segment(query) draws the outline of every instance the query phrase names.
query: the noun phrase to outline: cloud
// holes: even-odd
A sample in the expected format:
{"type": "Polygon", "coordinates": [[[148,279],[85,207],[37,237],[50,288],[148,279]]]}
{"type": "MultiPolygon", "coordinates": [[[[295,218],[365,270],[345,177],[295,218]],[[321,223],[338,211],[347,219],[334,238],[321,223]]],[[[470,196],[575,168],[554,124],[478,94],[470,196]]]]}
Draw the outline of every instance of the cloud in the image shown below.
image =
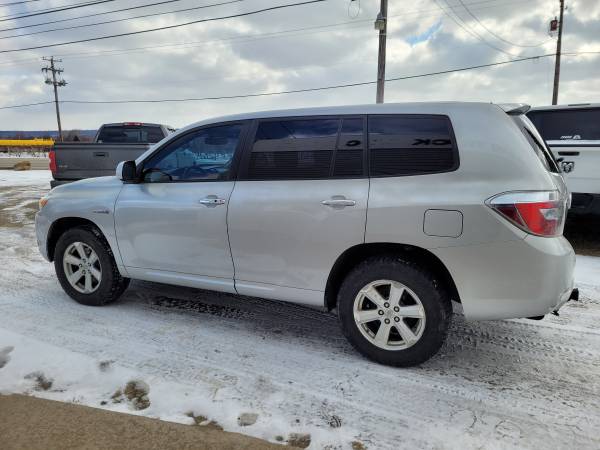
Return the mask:
{"type": "MultiPolygon", "coordinates": [[[[348,12],[349,0],[330,1],[233,19],[132,36],[38,50],[0,54],[0,104],[7,105],[52,100],[52,88],[43,83],[41,56],[60,56],[68,85],[58,91],[61,99],[98,100],[181,98],[232,95],[297,89],[376,80],[378,35],[373,25],[379,2],[362,0],[358,17],[348,12]]],[[[546,0],[462,0],[493,35],[471,17],[457,0],[419,0],[412,2],[390,2],[386,75],[392,78],[508,60],[512,58],[491,47],[495,46],[515,55],[529,56],[554,52],[556,42],[547,35],[548,22],[558,11],[546,0]],[[542,43],[537,47],[519,47],[542,43]]],[[[244,99],[178,103],[107,105],[61,104],[64,128],[95,128],[104,122],[132,120],[165,123],[179,127],[211,116],[256,110],[374,102],[375,85],[334,90],[244,99]]],[[[512,102],[523,101],[536,105],[549,103],[552,89],[553,57],[460,73],[386,83],[386,101],[425,101],[448,100],[512,102]]],[[[199,10],[84,28],[0,40],[0,49],[20,48],[138,30],[254,10],[295,0],[247,0],[237,3],[199,10]]],[[[572,0],[565,16],[564,52],[600,51],[600,2],[593,0],[572,0]]],[[[564,56],[562,67],[560,101],[566,103],[598,101],[600,87],[595,75],[600,71],[600,55],[564,56]]],[[[54,129],[56,124],[52,105],[0,111],[1,128],[54,129]]],[[[24,19],[0,22],[0,29],[72,17],[142,4],[139,0],[117,0],[110,3],[24,19]]],[[[54,25],[85,23],[209,4],[219,0],[182,0],[176,3],[54,25]]],[[[2,15],[67,4],[64,0],[47,0],[3,8],[2,15]]],[[[46,26],[1,32],[0,36],[50,28],[46,26]]]]}

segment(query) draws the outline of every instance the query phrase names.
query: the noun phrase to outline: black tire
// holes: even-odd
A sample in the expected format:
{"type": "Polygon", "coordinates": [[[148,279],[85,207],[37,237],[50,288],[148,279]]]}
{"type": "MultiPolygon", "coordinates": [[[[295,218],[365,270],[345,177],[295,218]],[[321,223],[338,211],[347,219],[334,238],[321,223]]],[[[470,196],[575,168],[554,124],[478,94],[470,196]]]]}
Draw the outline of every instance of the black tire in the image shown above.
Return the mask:
{"type": "Polygon", "coordinates": [[[115,262],[111,248],[99,230],[94,227],[77,227],[64,232],[60,237],[57,242],[54,254],[54,262],[56,274],[63,289],[71,298],[81,304],[89,306],[102,306],[117,300],[128,287],[130,279],[122,277],[115,262]],[[101,280],[96,290],[88,294],[80,292],[73,288],[69,282],[63,266],[63,256],[68,247],[74,242],[80,242],[92,248],[97,254],[102,273],[101,280]]]}
{"type": "Polygon", "coordinates": [[[394,256],[371,257],[358,265],[347,275],[340,288],[337,301],[338,315],[343,333],[356,350],[368,358],[376,362],[387,365],[402,367],[414,366],[424,362],[436,354],[444,342],[446,338],[452,315],[452,308],[449,296],[430,273],[416,265],[394,256]],[[425,324],[420,339],[410,347],[396,350],[390,350],[379,347],[367,339],[361,332],[354,318],[354,302],[360,290],[369,284],[378,280],[389,280],[401,283],[417,295],[423,307],[425,314],[425,324]]]}

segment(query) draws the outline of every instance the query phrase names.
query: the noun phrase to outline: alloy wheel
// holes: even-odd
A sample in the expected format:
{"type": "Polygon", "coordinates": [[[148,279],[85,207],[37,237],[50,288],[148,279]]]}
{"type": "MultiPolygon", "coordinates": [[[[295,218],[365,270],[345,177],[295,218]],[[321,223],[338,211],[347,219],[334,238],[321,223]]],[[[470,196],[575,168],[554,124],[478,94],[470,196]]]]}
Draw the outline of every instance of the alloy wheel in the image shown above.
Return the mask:
{"type": "Polygon", "coordinates": [[[376,280],[363,287],[355,298],[353,306],[353,313],[355,322],[362,335],[372,344],[382,349],[395,351],[409,348],[418,342],[425,330],[426,315],[422,302],[414,292],[402,283],[391,280],[376,280]]]}
{"type": "Polygon", "coordinates": [[[63,256],[63,267],[67,280],[72,287],[79,292],[85,294],[89,294],[95,291],[99,287],[102,277],[102,271],[98,256],[94,250],[87,244],[80,242],[73,242],[66,249],[63,256]]]}

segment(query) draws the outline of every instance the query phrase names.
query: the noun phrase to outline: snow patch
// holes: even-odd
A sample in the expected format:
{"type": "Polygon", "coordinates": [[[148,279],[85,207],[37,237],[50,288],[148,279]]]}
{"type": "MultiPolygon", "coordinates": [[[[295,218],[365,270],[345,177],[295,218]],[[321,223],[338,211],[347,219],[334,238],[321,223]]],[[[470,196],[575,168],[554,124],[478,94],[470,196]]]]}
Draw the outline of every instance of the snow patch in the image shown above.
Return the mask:
{"type": "Polygon", "coordinates": [[[25,186],[40,186],[49,187],[49,183],[52,178],[51,170],[32,170],[24,171],[0,170],[0,187],[25,186]]]}

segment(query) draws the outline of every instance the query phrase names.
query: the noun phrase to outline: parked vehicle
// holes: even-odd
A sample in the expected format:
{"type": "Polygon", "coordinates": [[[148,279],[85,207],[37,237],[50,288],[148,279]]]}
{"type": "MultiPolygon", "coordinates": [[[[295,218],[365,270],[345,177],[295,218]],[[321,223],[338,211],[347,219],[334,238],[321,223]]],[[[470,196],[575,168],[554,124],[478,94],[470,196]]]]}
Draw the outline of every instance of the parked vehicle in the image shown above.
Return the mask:
{"type": "Polygon", "coordinates": [[[375,361],[402,367],[421,363],[436,353],[446,337],[452,314],[451,299],[461,303],[467,318],[477,320],[540,316],[558,309],[573,296],[574,251],[562,234],[568,193],[558,167],[536,130],[523,114],[527,108],[478,103],[420,103],[338,107],[252,113],[202,121],[179,131],[135,160],[119,163],[116,176],[81,181],[54,189],[42,201],[36,220],[37,242],[44,257],[53,262],[62,288],[79,303],[95,306],[113,302],[125,291],[131,278],[306,304],[337,311],[343,332],[356,349],[375,361]]]}
{"type": "Polygon", "coordinates": [[[528,115],[553,152],[562,167],[569,188],[572,193],[572,205],[569,212],[576,214],[600,214],[600,104],[577,104],[562,106],[549,106],[532,108],[528,115]]]}
{"type": "Polygon", "coordinates": [[[171,127],[164,125],[134,122],[127,122],[123,123],[114,123],[102,125],[95,136],[93,143],[71,142],[56,142],[49,153],[50,169],[54,179],[50,181],[52,187],[78,180],[88,178],[112,175],[118,162],[136,158],[146,151],[152,143],[158,142],[175,130],[171,127]]]}

